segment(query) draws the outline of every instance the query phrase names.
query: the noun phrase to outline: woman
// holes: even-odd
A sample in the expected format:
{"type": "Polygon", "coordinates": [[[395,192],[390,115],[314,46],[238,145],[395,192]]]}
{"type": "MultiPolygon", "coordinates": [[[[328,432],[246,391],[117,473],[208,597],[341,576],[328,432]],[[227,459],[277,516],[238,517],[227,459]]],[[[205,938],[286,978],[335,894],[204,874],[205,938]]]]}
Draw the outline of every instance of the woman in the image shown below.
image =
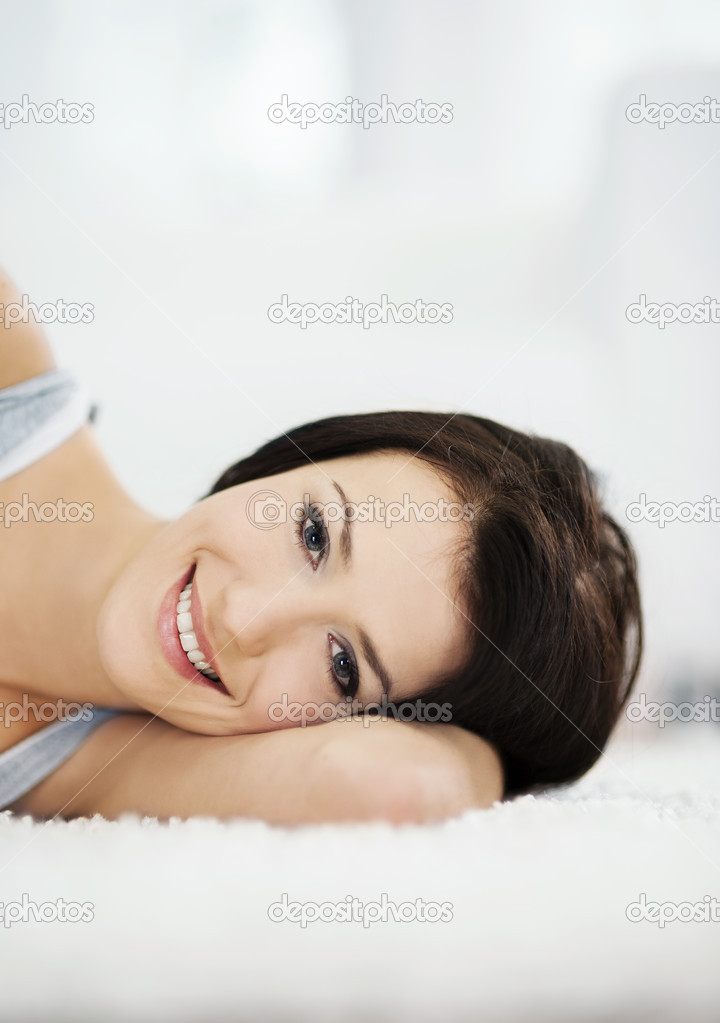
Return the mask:
{"type": "MultiPolygon", "coordinates": [[[[536,787],[575,780],[596,761],[639,670],[641,619],[634,555],[625,534],[601,508],[590,471],[571,449],[472,416],[398,412],[343,417],[312,423],[274,440],[224,473],[206,497],[173,523],[148,514],[123,491],[98,450],[71,381],[56,371],[45,340],[33,323],[14,323],[4,330],[0,355],[0,495],[7,528],[1,529],[3,651],[0,690],[6,725],[0,738],[0,804],[39,816],[105,814],[252,816],[279,823],[382,819],[396,822],[438,820],[536,787]],[[84,708],[80,720],[61,720],[70,703],[84,708]],[[412,510],[389,521],[380,510],[409,506],[412,510]]],[[[2,277],[0,304],[20,301],[16,289],[2,277]]]]}

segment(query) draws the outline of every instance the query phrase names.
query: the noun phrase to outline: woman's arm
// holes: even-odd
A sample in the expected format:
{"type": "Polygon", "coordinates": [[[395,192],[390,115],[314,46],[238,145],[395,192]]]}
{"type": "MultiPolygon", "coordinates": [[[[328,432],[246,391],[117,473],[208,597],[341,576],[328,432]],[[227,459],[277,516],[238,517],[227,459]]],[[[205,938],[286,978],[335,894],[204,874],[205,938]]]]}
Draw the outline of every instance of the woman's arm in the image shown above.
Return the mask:
{"type": "Polygon", "coordinates": [[[405,723],[372,719],[367,726],[360,720],[342,720],[309,727],[230,737],[211,737],[184,732],[158,719],[125,714],[100,726],[73,758],[11,808],[41,816],[77,816],[98,813],[112,819],[126,812],[165,818],[177,816],[251,817],[282,825],[381,819],[394,823],[420,823],[455,816],[473,807],[486,807],[502,797],[502,774],[496,754],[485,741],[455,726],[405,723]]]}

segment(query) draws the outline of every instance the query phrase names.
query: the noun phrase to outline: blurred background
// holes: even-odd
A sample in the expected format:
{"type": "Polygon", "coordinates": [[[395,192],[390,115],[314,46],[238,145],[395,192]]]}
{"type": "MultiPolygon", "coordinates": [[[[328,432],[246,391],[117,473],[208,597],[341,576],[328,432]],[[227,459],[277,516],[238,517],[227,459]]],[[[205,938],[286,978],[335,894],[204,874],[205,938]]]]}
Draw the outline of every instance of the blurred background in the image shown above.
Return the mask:
{"type": "Polygon", "coordinates": [[[603,479],[608,505],[638,545],[649,640],[642,689],[714,692],[720,668],[720,523],[627,521],[626,508],[645,494],[648,501],[694,503],[720,497],[718,388],[719,324],[631,324],[625,310],[644,293],[648,302],[694,303],[720,295],[719,123],[632,123],[625,111],[643,95],[655,103],[694,103],[720,95],[720,5],[712,2],[430,0],[113,2],[35,0],[33,4],[5,3],[0,46],[0,99],[92,103],[91,124],[20,124],[0,129],[0,261],[32,301],[92,303],[93,323],[47,327],[59,361],[78,372],[98,406],[98,438],[127,489],[154,512],[172,517],[201,495],[226,466],[285,429],[324,415],[396,408],[469,411],[575,445],[603,479]],[[285,293],[293,303],[391,300],[451,303],[451,324],[299,325],[271,322],[267,311],[285,293]],[[438,124],[275,124],[267,111],[285,93],[291,102],[416,102],[452,103],[452,121],[438,124]]]}

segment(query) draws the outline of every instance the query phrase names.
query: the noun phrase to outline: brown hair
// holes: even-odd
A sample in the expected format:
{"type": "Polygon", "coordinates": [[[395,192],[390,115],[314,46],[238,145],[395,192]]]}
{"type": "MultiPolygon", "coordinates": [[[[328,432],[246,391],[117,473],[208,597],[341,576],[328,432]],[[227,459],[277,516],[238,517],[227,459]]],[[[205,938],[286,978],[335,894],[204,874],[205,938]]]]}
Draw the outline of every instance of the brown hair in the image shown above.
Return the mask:
{"type": "Polygon", "coordinates": [[[209,493],[315,462],[385,450],[404,450],[432,466],[461,501],[474,503],[476,511],[461,551],[461,590],[464,608],[472,624],[471,652],[462,671],[437,679],[423,695],[425,702],[452,703],[452,721],[493,743],[503,760],[506,794],[513,795],[542,786],[576,780],[597,760],[625,703],[638,672],[642,650],[642,618],[635,556],[627,535],[601,506],[595,477],[583,460],[566,444],[526,434],[476,416],[406,411],[394,411],[327,418],[301,426],[271,441],[224,472],[209,493]]]}

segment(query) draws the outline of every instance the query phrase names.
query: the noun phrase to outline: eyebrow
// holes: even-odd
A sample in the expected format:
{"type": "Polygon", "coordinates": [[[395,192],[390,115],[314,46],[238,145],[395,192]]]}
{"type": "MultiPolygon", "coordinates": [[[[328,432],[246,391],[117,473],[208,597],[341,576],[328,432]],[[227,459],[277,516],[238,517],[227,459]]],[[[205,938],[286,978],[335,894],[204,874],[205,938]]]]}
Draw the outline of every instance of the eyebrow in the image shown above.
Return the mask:
{"type": "MultiPolygon", "coordinates": [[[[387,697],[393,683],[389,673],[383,663],[374,644],[366,631],[359,626],[357,628],[362,648],[366,659],[380,681],[384,693],[387,697]]],[[[344,570],[349,569],[352,561],[352,522],[344,516],[342,522],[340,541],[340,552],[344,570]]],[[[351,504],[339,483],[332,479],[332,484],[337,492],[343,505],[351,504]]]]}

